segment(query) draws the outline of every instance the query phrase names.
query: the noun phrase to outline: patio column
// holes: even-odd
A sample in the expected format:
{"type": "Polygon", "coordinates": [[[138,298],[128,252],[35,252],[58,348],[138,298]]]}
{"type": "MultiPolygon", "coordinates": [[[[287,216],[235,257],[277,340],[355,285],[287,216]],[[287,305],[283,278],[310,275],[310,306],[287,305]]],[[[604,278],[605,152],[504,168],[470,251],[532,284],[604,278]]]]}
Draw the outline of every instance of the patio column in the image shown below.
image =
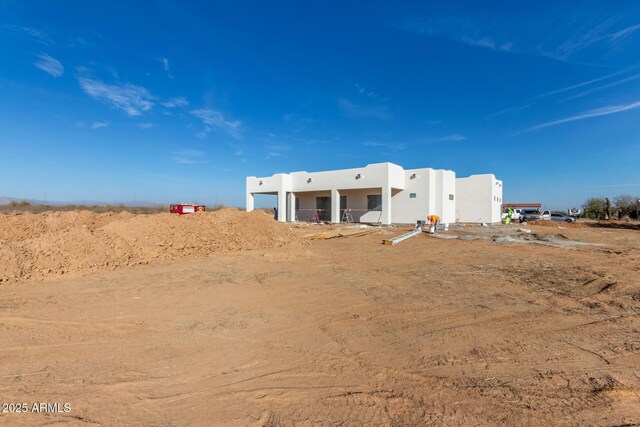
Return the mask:
{"type": "Polygon", "coordinates": [[[392,219],[391,210],[392,208],[391,187],[387,185],[388,186],[382,187],[382,202],[381,223],[384,225],[392,225],[392,219]]]}
{"type": "Polygon", "coordinates": [[[296,221],[296,198],[295,193],[291,192],[288,193],[287,208],[287,221],[294,222],[296,221]]]}
{"type": "Polygon", "coordinates": [[[246,211],[249,212],[253,211],[254,209],[254,194],[249,192],[247,192],[246,195],[246,211]]]}
{"type": "Polygon", "coordinates": [[[340,223],[340,192],[336,189],[331,189],[331,223],[336,224],[340,223]]]}
{"type": "Polygon", "coordinates": [[[278,221],[285,222],[286,222],[286,192],[284,191],[278,191],[277,203],[278,213],[278,221]]]}

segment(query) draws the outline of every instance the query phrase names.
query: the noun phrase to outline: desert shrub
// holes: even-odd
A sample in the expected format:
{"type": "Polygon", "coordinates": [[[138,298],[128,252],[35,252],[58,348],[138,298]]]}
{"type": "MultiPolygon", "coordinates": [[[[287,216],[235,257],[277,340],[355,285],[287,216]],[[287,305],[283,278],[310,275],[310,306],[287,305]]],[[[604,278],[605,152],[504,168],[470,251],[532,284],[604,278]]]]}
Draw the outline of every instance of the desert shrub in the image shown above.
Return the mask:
{"type": "Polygon", "coordinates": [[[584,210],[586,218],[595,219],[601,219],[605,217],[606,213],[606,197],[592,197],[587,200],[583,205],[584,210]]]}

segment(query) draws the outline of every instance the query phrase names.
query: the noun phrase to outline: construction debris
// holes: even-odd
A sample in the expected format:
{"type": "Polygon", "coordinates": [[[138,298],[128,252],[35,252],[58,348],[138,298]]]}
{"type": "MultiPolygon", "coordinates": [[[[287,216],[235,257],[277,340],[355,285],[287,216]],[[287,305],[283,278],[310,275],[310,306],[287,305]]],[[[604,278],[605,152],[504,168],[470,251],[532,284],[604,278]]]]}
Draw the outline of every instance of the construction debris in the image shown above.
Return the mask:
{"type": "Polygon", "coordinates": [[[375,228],[368,228],[368,229],[342,230],[335,230],[312,234],[304,236],[305,239],[314,240],[325,240],[330,239],[341,238],[358,237],[374,233],[379,232],[379,229],[375,228]]]}
{"type": "Polygon", "coordinates": [[[397,237],[391,239],[383,240],[384,245],[393,245],[401,242],[412,237],[419,235],[422,231],[423,230],[417,229],[410,232],[397,237]]]}

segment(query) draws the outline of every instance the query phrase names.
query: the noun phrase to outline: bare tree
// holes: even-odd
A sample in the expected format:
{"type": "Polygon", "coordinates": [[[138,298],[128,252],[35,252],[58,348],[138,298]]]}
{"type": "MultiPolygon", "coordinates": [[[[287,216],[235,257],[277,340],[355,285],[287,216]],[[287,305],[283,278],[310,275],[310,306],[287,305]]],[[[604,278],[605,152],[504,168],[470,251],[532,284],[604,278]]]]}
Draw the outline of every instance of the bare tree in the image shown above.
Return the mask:
{"type": "Polygon", "coordinates": [[[618,195],[613,200],[615,209],[617,210],[619,219],[625,216],[633,217],[637,216],[636,209],[638,197],[634,197],[630,195],[618,195]]]}

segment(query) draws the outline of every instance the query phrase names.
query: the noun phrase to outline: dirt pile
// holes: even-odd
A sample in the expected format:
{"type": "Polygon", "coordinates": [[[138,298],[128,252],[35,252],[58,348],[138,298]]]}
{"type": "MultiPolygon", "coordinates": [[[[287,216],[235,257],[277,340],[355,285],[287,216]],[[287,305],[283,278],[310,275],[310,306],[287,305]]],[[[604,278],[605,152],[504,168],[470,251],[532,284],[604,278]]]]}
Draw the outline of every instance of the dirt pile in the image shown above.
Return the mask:
{"type": "Polygon", "coordinates": [[[15,281],[35,277],[73,273],[81,273],[147,263],[156,260],[174,259],[187,256],[202,256],[218,252],[230,252],[279,247],[301,243],[300,239],[291,233],[287,225],[274,221],[272,217],[264,211],[244,212],[233,209],[223,209],[218,211],[182,216],[166,213],[151,215],[137,215],[125,212],[97,214],[89,211],[59,212],[48,214],[27,214],[16,216],[0,216],[0,282],[15,281]]]}

